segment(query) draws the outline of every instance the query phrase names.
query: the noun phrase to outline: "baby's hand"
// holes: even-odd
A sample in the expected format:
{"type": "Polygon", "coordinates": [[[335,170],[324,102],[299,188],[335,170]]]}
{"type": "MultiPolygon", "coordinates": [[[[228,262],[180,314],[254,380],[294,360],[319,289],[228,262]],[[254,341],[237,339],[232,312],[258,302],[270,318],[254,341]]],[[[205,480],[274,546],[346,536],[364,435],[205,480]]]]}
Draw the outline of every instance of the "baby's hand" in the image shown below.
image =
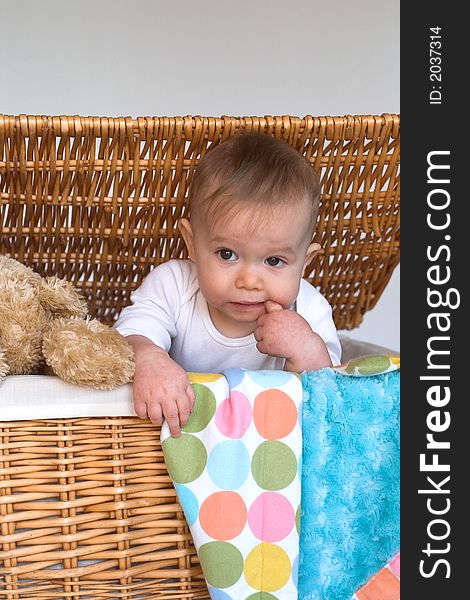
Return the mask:
{"type": "Polygon", "coordinates": [[[161,425],[164,417],[166,419],[172,436],[176,437],[180,435],[180,430],[187,422],[194,404],[195,395],[189,381],[187,373],[162,349],[148,342],[152,345],[145,345],[136,352],[136,347],[133,343],[136,357],[136,364],[133,387],[134,401],[134,408],[138,416],[143,419],[148,417],[154,424],[161,425]]]}
{"type": "Polygon", "coordinates": [[[321,337],[313,331],[306,320],[294,311],[286,310],[279,304],[270,300],[265,303],[267,312],[258,318],[254,335],[257,341],[257,347],[260,352],[270,355],[286,359],[285,370],[298,372],[323,368],[332,364],[327,348],[321,337]]]}

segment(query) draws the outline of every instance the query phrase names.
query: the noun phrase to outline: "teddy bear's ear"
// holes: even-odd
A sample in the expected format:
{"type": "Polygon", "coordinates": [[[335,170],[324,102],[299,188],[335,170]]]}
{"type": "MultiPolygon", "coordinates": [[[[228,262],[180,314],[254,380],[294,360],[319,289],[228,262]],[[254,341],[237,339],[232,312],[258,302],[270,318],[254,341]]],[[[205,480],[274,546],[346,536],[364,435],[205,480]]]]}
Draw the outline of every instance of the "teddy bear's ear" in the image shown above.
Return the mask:
{"type": "Polygon", "coordinates": [[[38,291],[40,302],[42,306],[50,311],[55,318],[60,317],[70,317],[74,316],[81,317],[85,317],[87,313],[87,305],[85,300],[77,291],[70,282],[56,277],[49,277],[41,280],[38,291]]]}

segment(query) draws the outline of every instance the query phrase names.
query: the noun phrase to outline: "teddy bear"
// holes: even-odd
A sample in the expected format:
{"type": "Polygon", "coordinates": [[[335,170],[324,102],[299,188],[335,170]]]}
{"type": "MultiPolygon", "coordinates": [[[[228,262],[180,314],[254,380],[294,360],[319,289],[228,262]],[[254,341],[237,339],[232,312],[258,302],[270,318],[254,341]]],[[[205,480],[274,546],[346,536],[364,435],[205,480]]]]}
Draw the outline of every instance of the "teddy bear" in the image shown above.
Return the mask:
{"type": "Polygon", "coordinates": [[[123,336],[117,331],[88,316],[87,304],[71,283],[56,277],[44,278],[30,268],[11,258],[0,255],[0,382],[8,374],[23,374],[52,373],[69,382],[99,389],[111,389],[131,381],[134,373],[133,351],[123,336]]]}

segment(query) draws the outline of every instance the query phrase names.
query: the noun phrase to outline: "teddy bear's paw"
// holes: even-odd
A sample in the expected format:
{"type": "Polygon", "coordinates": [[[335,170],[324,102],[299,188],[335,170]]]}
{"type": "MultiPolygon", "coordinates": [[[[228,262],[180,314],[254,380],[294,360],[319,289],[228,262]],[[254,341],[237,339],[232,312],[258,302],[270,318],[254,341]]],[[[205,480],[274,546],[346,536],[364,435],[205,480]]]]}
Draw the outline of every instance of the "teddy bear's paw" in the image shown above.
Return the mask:
{"type": "Polygon", "coordinates": [[[9,372],[9,368],[8,364],[5,359],[5,355],[1,348],[0,349],[0,382],[3,380],[8,373],[9,372]]]}
{"type": "Polygon", "coordinates": [[[49,310],[53,317],[85,317],[87,313],[87,305],[85,300],[77,291],[71,283],[63,279],[53,276],[45,279],[41,280],[38,291],[41,305],[49,310]]]}
{"type": "Polygon", "coordinates": [[[58,376],[66,381],[99,389],[111,389],[131,381],[134,373],[133,350],[124,338],[118,331],[107,326],[96,320],[84,320],[76,318],[66,319],[62,318],[51,322],[49,329],[45,332],[43,342],[43,352],[46,362],[58,376]]]}

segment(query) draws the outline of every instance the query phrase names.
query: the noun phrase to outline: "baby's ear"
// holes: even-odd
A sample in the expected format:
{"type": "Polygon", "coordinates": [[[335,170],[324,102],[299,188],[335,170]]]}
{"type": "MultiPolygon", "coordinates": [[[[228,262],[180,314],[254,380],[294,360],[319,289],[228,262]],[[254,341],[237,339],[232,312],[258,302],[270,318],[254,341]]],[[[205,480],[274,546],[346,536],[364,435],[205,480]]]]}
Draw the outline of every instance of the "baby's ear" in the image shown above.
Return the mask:
{"type": "Polygon", "coordinates": [[[188,256],[190,260],[195,260],[194,243],[194,237],[192,227],[190,221],[185,218],[181,218],[178,223],[178,228],[182,236],[188,251],[188,256]]]}
{"type": "Polygon", "coordinates": [[[303,269],[305,272],[305,269],[316,256],[323,253],[323,249],[321,248],[320,244],[312,242],[309,246],[307,250],[306,256],[303,269]]]}

